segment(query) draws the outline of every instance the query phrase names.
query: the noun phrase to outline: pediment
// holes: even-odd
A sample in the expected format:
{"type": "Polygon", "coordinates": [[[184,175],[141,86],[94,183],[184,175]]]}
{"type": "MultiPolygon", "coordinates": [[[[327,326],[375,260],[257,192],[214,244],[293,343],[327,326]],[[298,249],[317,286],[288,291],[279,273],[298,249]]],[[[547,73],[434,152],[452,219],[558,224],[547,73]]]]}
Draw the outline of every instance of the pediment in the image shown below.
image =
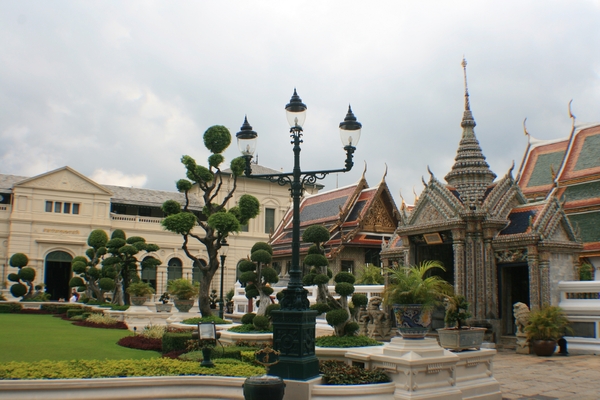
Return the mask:
{"type": "Polygon", "coordinates": [[[447,220],[440,212],[431,202],[428,202],[421,207],[420,207],[417,213],[409,225],[427,225],[436,222],[442,222],[447,220]]]}
{"type": "Polygon", "coordinates": [[[558,241],[563,242],[572,240],[569,236],[568,232],[567,232],[562,224],[558,224],[560,225],[555,229],[553,233],[549,239],[551,241],[558,241]]]}
{"type": "Polygon", "coordinates": [[[375,199],[363,224],[363,229],[367,231],[378,232],[387,232],[392,233],[395,229],[397,225],[397,221],[393,217],[388,207],[387,208],[380,197],[375,199]]]}
{"type": "Polygon", "coordinates": [[[15,185],[15,188],[35,188],[69,192],[74,192],[106,195],[111,196],[111,192],[95,182],[69,167],[65,167],[52,171],[27,179],[15,185]]]}

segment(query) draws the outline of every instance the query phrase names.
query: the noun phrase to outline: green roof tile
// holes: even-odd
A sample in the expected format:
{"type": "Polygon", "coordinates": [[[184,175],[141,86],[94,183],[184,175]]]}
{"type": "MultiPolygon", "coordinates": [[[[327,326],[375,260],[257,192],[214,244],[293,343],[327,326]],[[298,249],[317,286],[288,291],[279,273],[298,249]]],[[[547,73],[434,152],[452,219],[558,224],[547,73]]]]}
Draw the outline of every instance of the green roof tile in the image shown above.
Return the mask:
{"type": "Polygon", "coordinates": [[[600,241],[600,211],[594,212],[579,214],[569,214],[568,217],[572,225],[577,226],[579,229],[582,239],[584,243],[595,242],[600,241]]]}
{"type": "Polygon", "coordinates": [[[585,140],[574,169],[576,171],[600,166],[600,135],[595,135],[593,136],[588,136],[585,140]]]}
{"type": "Polygon", "coordinates": [[[592,198],[596,198],[600,197],[600,181],[596,181],[583,184],[574,185],[566,187],[565,193],[566,201],[570,201],[583,200],[592,198]]]}
{"type": "Polygon", "coordinates": [[[564,150],[543,154],[539,155],[535,166],[527,185],[527,187],[533,187],[547,185],[552,183],[551,165],[556,173],[564,157],[564,150]]]}

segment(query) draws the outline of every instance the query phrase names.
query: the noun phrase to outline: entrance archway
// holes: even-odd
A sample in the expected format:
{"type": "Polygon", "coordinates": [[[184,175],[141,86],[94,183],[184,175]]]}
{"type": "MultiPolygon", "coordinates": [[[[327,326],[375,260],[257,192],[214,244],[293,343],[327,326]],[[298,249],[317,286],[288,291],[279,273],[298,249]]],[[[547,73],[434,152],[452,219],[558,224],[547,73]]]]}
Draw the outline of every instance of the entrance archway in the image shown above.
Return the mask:
{"type": "Polygon", "coordinates": [[[50,296],[50,300],[58,300],[62,298],[68,301],[70,293],[69,282],[72,275],[71,266],[71,262],[73,258],[70,254],[62,251],[55,251],[48,254],[45,259],[45,267],[44,280],[46,291],[50,296]]]}
{"type": "Polygon", "coordinates": [[[513,304],[520,302],[530,305],[529,278],[529,271],[527,263],[515,263],[513,264],[498,264],[499,283],[498,287],[500,303],[500,314],[502,321],[502,334],[507,335],[514,335],[516,332],[516,328],[513,315],[513,304]]]}

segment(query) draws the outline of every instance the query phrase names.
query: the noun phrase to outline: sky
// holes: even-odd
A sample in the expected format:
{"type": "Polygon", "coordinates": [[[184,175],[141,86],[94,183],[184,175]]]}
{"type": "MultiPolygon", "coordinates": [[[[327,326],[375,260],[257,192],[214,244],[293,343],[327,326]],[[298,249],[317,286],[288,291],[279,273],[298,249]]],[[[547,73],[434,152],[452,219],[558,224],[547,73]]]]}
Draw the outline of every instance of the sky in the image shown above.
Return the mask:
{"type": "Polygon", "coordinates": [[[337,129],[350,104],[363,129],[350,173],[331,175],[322,182],[327,190],[357,182],[366,166],[366,179],[372,187],[385,178],[398,206],[402,196],[410,205],[423,189],[422,178],[429,181],[428,167],[441,182],[452,167],[462,132],[460,125],[464,103],[463,56],[467,61],[468,87],[478,140],[492,170],[501,178],[515,161],[517,171],[528,143],[522,127],[525,117],[530,137],[549,140],[568,136],[572,122],[567,108],[570,100],[577,123],[600,122],[600,0],[410,1],[174,1],[63,1],[2,0],[0,8],[0,172],[31,177],[67,165],[102,184],[175,191],[175,182],[186,175],[179,158],[186,153],[205,165],[209,154],[203,145],[202,134],[211,125],[225,125],[234,138],[225,155],[228,162],[239,155],[235,138],[246,116],[258,135],[257,156],[260,165],[287,172],[293,168],[293,155],[284,108],[295,88],[308,108],[300,161],[304,170],[343,168],[345,156],[337,129]]]}

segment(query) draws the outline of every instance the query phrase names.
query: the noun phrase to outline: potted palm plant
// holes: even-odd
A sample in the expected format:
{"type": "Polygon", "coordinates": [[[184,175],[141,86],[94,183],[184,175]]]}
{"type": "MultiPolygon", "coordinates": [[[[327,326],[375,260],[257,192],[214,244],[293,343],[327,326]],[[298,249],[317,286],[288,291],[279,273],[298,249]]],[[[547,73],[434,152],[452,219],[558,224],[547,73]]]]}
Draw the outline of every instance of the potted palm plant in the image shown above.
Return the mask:
{"type": "Polygon", "coordinates": [[[432,270],[437,269],[445,270],[440,261],[425,261],[418,265],[412,266],[399,266],[395,268],[388,268],[389,282],[384,291],[384,303],[393,307],[399,334],[406,339],[423,339],[429,330],[431,322],[431,312],[435,305],[439,304],[447,296],[453,293],[453,287],[439,276],[431,275],[432,270]]]}
{"type": "Polygon", "coordinates": [[[179,312],[189,312],[193,305],[194,301],[193,299],[199,295],[199,285],[196,283],[192,283],[189,279],[180,278],[178,279],[170,280],[167,285],[167,290],[171,295],[176,296],[174,303],[179,312]]]}
{"type": "Polygon", "coordinates": [[[129,293],[130,297],[131,303],[136,306],[143,306],[149,296],[155,293],[154,289],[152,287],[149,283],[141,281],[137,281],[130,284],[127,289],[127,293],[129,293]]]}
{"type": "Polygon", "coordinates": [[[458,351],[466,350],[471,348],[480,349],[486,329],[484,328],[465,326],[466,322],[472,315],[469,310],[469,304],[464,296],[460,295],[453,295],[446,298],[446,308],[445,319],[446,327],[437,330],[441,347],[448,349],[458,351]]]}
{"type": "Polygon", "coordinates": [[[556,350],[557,341],[562,338],[567,330],[572,330],[569,326],[569,321],[562,309],[556,306],[545,306],[540,309],[535,310],[530,313],[529,319],[529,323],[525,328],[525,332],[535,354],[539,356],[551,356],[556,350]]]}

